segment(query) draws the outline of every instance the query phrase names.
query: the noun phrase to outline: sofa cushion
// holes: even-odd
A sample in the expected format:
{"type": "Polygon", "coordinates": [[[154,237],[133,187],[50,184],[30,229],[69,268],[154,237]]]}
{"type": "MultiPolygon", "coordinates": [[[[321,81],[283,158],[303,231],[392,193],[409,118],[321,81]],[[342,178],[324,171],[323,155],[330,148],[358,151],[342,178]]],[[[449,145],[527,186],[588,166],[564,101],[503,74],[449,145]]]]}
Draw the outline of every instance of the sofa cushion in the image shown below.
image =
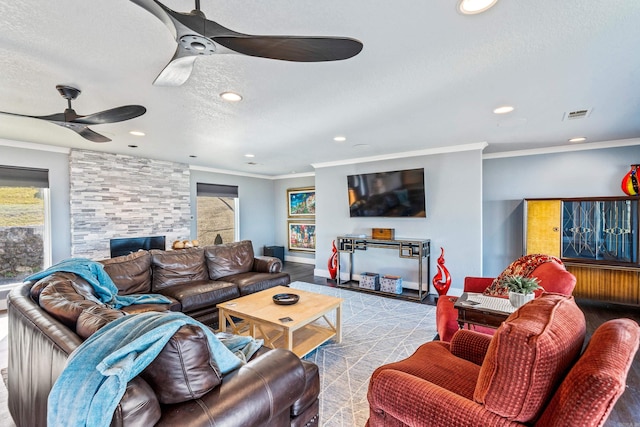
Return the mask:
{"type": "Polygon", "coordinates": [[[265,273],[247,272],[249,273],[244,273],[227,276],[223,279],[227,282],[231,282],[238,286],[239,290],[240,296],[244,296],[270,288],[277,286],[288,286],[290,283],[290,277],[288,273],[265,273]]]}
{"type": "Polygon", "coordinates": [[[248,272],[253,269],[254,253],[251,240],[245,240],[243,241],[230,243],[226,244],[209,246],[205,247],[205,256],[210,280],[216,280],[232,275],[248,272]]]}
{"type": "Polygon", "coordinates": [[[151,293],[151,256],[149,251],[141,250],[136,252],[126,255],[100,261],[104,266],[105,271],[113,281],[118,289],[120,295],[126,295],[140,293],[151,293]]]}
{"type": "Polygon", "coordinates": [[[40,307],[73,330],[75,330],[77,320],[84,309],[98,305],[104,305],[88,290],[93,288],[83,279],[72,273],[57,272],[42,279],[38,283],[43,282],[46,284],[40,293],[39,300],[40,307]]]}
{"type": "Polygon", "coordinates": [[[128,314],[134,314],[148,312],[152,311],[156,312],[173,311],[181,311],[181,306],[180,302],[169,296],[163,295],[172,301],[168,304],[153,303],[143,304],[134,304],[127,306],[122,307],[119,309],[128,314]]]}
{"type": "Polygon", "coordinates": [[[569,367],[573,364],[582,347],[586,330],[584,316],[576,304],[572,296],[545,293],[539,298],[535,299],[524,305],[506,319],[496,332],[490,344],[480,372],[473,397],[476,402],[484,404],[486,409],[510,420],[527,423],[535,419],[569,367]]]}
{"type": "Polygon", "coordinates": [[[219,370],[214,361],[209,349],[207,337],[200,327],[195,325],[185,325],[180,328],[167,343],[153,362],[140,374],[151,386],[155,391],[159,401],[163,404],[177,403],[199,398],[221,383],[221,376],[219,370]]]}
{"type": "Polygon", "coordinates": [[[155,250],[150,251],[152,258],[152,291],[157,292],[162,289],[175,285],[189,283],[195,281],[201,281],[209,279],[204,257],[204,249],[200,248],[187,249],[171,251],[155,250]]]}
{"type": "Polygon", "coordinates": [[[237,286],[235,284],[221,281],[216,281],[204,280],[184,284],[180,284],[161,289],[162,294],[178,300],[181,304],[181,312],[188,313],[206,307],[215,307],[216,304],[236,298],[240,296],[237,286]]]}
{"type": "Polygon", "coordinates": [[[80,314],[77,320],[75,329],[77,334],[85,340],[98,330],[113,320],[127,315],[122,311],[104,306],[96,305],[85,309],[80,314]]]}
{"type": "Polygon", "coordinates": [[[117,406],[112,419],[111,426],[135,425],[144,426],[154,426],[160,419],[162,414],[159,402],[156,395],[148,383],[143,380],[140,376],[137,376],[127,383],[124,395],[121,399],[117,406]]]}

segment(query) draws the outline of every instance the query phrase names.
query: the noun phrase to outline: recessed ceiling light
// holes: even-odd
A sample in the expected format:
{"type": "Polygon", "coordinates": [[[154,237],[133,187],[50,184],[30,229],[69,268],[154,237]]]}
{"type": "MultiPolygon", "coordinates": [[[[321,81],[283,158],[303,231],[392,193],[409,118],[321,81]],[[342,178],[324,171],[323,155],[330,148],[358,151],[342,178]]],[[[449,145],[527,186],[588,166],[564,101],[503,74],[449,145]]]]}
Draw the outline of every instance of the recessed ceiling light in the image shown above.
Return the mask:
{"type": "Polygon", "coordinates": [[[197,158],[197,155],[189,155],[190,158],[197,158]]]}
{"type": "Polygon", "coordinates": [[[253,154],[248,154],[250,153],[243,155],[248,158],[253,158],[256,156],[253,154]]]}
{"type": "Polygon", "coordinates": [[[138,145],[135,145],[131,144],[127,146],[130,148],[138,148],[138,145]]]}
{"type": "Polygon", "coordinates": [[[458,4],[458,11],[463,14],[476,14],[481,13],[487,10],[496,4],[498,0],[460,0],[458,4]]]}
{"type": "Polygon", "coordinates": [[[243,99],[242,96],[236,93],[232,92],[224,92],[220,94],[220,97],[226,101],[235,102],[241,101],[243,99]]]}
{"type": "Polygon", "coordinates": [[[576,137],[568,140],[569,142],[574,143],[587,141],[585,140],[588,138],[584,137],[576,137]]]}
{"type": "Polygon", "coordinates": [[[145,136],[145,133],[140,131],[131,131],[129,132],[131,135],[138,136],[145,136]]]}
{"type": "Polygon", "coordinates": [[[493,110],[493,113],[498,114],[505,114],[514,111],[514,107],[512,106],[502,106],[493,110]]]}
{"type": "Polygon", "coordinates": [[[342,142],[346,141],[347,138],[344,136],[337,136],[333,138],[334,140],[334,141],[338,142],[342,142]]]}

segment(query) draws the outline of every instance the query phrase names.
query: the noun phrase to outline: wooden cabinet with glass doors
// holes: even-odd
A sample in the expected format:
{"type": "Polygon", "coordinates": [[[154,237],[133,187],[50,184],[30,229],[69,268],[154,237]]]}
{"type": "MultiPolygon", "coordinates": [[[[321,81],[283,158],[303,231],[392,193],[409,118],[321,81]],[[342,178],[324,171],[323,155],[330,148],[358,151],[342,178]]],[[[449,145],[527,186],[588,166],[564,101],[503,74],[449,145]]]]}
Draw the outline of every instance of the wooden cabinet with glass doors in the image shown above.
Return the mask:
{"type": "Polygon", "coordinates": [[[583,298],[627,304],[640,305],[640,260],[638,252],[639,240],[638,230],[640,215],[639,207],[640,199],[636,197],[603,197],[599,198],[535,199],[525,199],[524,250],[526,254],[543,253],[561,258],[570,272],[576,276],[577,280],[574,296],[583,298]]]}

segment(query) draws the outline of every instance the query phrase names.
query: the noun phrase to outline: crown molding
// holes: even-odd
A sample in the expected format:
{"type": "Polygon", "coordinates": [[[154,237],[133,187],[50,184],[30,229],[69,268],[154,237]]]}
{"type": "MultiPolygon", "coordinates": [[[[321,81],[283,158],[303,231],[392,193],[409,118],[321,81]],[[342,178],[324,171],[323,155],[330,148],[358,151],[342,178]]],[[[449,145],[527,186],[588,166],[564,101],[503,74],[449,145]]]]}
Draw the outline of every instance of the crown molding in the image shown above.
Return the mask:
{"type": "Polygon", "coordinates": [[[228,170],[216,168],[198,166],[194,165],[189,165],[190,170],[206,172],[213,173],[217,173],[230,175],[250,177],[251,178],[268,179],[272,179],[272,177],[267,175],[256,174],[237,171],[228,170]]]}
{"type": "Polygon", "coordinates": [[[537,149],[517,150],[505,152],[489,153],[483,154],[482,158],[485,160],[505,158],[525,156],[549,154],[600,149],[640,145],[640,138],[631,138],[631,139],[604,141],[601,142],[585,143],[542,148],[537,149]]]}
{"type": "Polygon", "coordinates": [[[322,168],[347,165],[378,161],[390,160],[404,158],[451,153],[456,152],[478,150],[482,150],[489,145],[487,142],[475,143],[465,144],[447,147],[441,147],[405,152],[393,153],[384,155],[356,158],[330,162],[316,163],[311,164],[315,169],[322,168]]]}
{"type": "Polygon", "coordinates": [[[65,154],[69,154],[71,149],[67,147],[62,147],[43,144],[29,142],[10,140],[0,138],[0,146],[5,146],[10,147],[27,149],[59,153],[65,154]]]}

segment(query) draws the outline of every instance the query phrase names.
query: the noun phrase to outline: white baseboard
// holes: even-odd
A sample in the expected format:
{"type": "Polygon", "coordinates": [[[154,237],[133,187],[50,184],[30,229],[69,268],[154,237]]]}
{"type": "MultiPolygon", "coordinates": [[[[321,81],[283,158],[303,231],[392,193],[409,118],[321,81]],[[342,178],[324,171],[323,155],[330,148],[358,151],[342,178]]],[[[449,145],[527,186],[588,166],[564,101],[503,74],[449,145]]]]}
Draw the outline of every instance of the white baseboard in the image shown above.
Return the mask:
{"type": "Polygon", "coordinates": [[[330,278],[330,274],[328,270],[324,269],[314,269],[314,276],[322,277],[326,278],[330,278]]]}
{"type": "Polygon", "coordinates": [[[294,262],[306,264],[310,264],[315,265],[315,258],[296,257],[294,256],[287,255],[286,257],[285,255],[285,262],[289,261],[290,262],[294,262]]]}

